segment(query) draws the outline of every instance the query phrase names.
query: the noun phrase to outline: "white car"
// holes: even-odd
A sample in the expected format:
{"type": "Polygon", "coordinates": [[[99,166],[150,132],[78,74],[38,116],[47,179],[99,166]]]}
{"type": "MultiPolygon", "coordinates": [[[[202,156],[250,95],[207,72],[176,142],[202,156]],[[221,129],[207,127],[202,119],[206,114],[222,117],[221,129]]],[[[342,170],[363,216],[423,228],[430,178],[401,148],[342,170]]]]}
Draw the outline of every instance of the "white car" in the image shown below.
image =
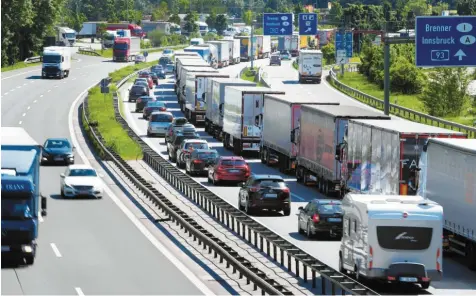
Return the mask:
{"type": "Polygon", "coordinates": [[[136,65],[137,63],[141,63],[145,62],[145,57],[142,55],[138,55],[135,57],[135,61],[136,65]]]}
{"type": "Polygon", "coordinates": [[[61,177],[60,185],[61,191],[61,196],[64,197],[91,196],[98,198],[102,198],[103,193],[103,189],[101,179],[102,175],[99,175],[95,169],[89,166],[81,164],[76,165],[71,165],[66,168],[65,172],[60,175],[61,177]]]}
{"type": "Polygon", "coordinates": [[[170,49],[164,49],[163,53],[162,51],[162,56],[171,58],[171,56],[172,58],[174,54],[174,50],[170,49]]]}

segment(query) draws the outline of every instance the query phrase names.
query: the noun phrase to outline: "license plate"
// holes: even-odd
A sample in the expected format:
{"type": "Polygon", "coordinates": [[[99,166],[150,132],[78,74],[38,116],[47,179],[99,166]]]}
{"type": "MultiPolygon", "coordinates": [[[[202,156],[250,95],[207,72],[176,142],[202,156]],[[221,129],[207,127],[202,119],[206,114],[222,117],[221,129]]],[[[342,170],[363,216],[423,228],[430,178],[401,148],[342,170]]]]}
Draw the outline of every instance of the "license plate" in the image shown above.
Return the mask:
{"type": "Polygon", "coordinates": [[[8,246],[1,246],[1,250],[2,252],[6,252],[10,251],[10,247],[8,246]]]}
{"type": "Polygon", "coordinates": [[[265,194],[265,198],[277,198],[277,194],[265,194]]]}
{"type": "Polygon", "coordinates": [[[328,218],[328,222],[342,222],[342,219],[340,218],[328,218]]]}
{"type": "Polygon", "coordinates": [[[63,157],[55,157],[54,160],[56,161],[60,161],[64,160],[63,157]]]}
{"type": "Polygon", "coordinates": [[[89,193],[89,191],[85,190],[84,191],[80,191],[79,194],[84,195],[88,195],[89,193]]]}
{"type": "Polygon", "coordinates": [[[401,282],[416,282],[418,281],[417,278],[413,277],[401,277],[399,278],[401,282]]]}
{"type": "Polygon", "coordinates": [[[229,172],[232,173],[236,173],[240,172],[240,170],[232,169],[230,169],[229,172]]]}

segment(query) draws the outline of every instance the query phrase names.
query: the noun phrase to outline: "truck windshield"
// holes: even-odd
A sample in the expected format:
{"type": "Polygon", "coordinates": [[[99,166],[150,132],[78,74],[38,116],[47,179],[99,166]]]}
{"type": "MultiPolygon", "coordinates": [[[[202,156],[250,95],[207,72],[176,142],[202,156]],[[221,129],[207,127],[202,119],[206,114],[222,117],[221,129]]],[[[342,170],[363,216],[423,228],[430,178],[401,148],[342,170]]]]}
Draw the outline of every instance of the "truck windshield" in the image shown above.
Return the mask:
{"type": "Polygon", "coordinates": [[[115,38],[115,36],[111,34],[105,34],[104,37],[105,40],[114,40],[115,38]]]}
{"type": "Polygon", "coordinates": [[[61,61],[61,56],[59,55],[44,55],[43,58],[43,63],[60,63],[61,61]]]}
{"type": "Polygon", "coordinates": [[[128,48],[128,44],[126,43],[115,43],[114,45],[114,49],[119,50],[127,50],[128,48]]]}
{"type": "Polygon", "coordinates": [[[76,35],[75,33],[66,33],[65,35],[67,39],[75,39],[76,35]]]}
{"type": "Polygon", "coordinates": [[[33,218],[28,204],[28,199],[5,198],[1,198],[2,219],[16,219],[20,220],[33,218]]]}

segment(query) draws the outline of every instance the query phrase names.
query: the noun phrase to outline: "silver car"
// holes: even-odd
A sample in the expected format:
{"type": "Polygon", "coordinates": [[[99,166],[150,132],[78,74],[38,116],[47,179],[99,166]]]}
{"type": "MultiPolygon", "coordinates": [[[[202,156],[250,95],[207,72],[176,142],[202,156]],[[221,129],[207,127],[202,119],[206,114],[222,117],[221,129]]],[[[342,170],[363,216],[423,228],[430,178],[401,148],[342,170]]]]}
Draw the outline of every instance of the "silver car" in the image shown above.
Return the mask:
{"type": "Polygon", "coordinates": [[[147,131],[147,135],[148,137],[157,136],[165,136],[168,130],[168,129],[172,122],[174,117],[173,116],[171,112],[155,111],[153,112],[152,112],[149,118],[148,126],[147,131]]]}

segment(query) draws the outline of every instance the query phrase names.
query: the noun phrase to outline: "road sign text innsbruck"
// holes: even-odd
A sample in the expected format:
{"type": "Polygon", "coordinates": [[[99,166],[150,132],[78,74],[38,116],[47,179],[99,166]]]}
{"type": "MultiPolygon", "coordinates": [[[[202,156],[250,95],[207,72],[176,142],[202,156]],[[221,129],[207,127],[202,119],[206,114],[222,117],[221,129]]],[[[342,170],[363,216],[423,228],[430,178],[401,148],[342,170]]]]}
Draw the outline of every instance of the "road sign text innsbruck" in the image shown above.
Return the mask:
{"type": "Polygon", "coordinates": [[[264,13],[263,16],[263,34],[271,36],[290,35],[294,34],[293,33],[293,13],[264,13]]]}
{"type": "Polygon", "coordinates": [[[476,66],[476,16],[457,16],[453,17],[440,16],[436,17],[416,17],[415,39],[416,47],[416,66],[423,67],[472,67],[476,66]]]}

